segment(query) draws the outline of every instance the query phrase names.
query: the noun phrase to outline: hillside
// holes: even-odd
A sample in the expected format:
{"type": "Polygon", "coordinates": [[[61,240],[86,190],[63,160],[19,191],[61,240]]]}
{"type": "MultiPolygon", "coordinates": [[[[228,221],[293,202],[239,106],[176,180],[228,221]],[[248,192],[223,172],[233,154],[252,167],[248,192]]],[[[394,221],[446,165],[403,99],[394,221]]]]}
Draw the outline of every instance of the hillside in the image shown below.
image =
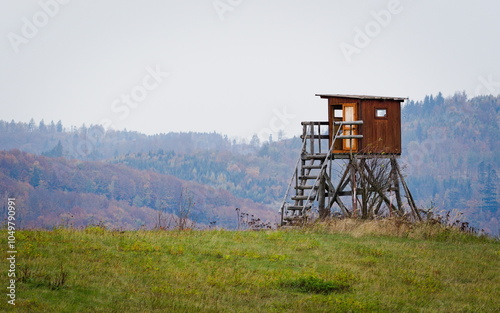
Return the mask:
{"type": "Polygon", "coordinates": [[[462,219],[472,221],[474,225],[484,229],[493,234],[497,235],[500,228],[500,185],[498,179],[500,164],[500,96],[481,96],[470,99],[463,93],[458,93],[451,97],[443,98],[441,94],[426,97],[422,102],[410,101],[403,111],[403,143],[405,152],[402,157],[407,166],[408,182],[416,199],[420,199],[420,205],[429,207],[433,206],[440,210],[454,211],[463,213],[462,219]]]}
{"type": "Polygon", "coordinates": [[[175,177],[147,171],[142,171],[121,165],[39,156],[16,150],[0,152],[0,186],[3,194],[17,199],[19,208],[19,221],[23,227],[53,227],[60,224],[76,226],[83,226],[91,224],[103,224],[110,227],[130,229],[176,226],[176,217],[182,216],[202,225],[214,224],[218,226],[233,228],[237,225],[235,207],[240,208],[242,212],[253,214],[264,220],[275,222],[274,215],[262,205],[254,203],[250,200],[237,198],[223,190],[219,190],[192,182],[186,182],[175,177]],[[162,215],[160,220],[159,211],[162,215]]]}
{"type": "Polygon", "coordinates": [[[145,153],[131,153],[108,160],[114,164],[122,164],[136,168],[175,176],[182,179],[196,182],[229,191],[233,195],[276,207],[279,207],[290,176],[291,164],[295,163],[300,151],[301,140],[296,138],[273,143],[265,143],[256,153],[243,155],[225,150],[220,151],[212,150],[195,153],[177,153],[172,150],[166,152],[162,150],[145,153]]]}
{"type": "MultiPolygon", "coordinates": [[[[17,233],[16,312],[187,312],[330,312],[471,312],[478,313],[497,312],[500,305],[499,242],[462,234],[449,230],[425,227],[414,229],[399,236],[383,236],[371,234],[370,229],[377,228],[372,222],[352,228],[348,222],[336,227],[351,230],[347,232],[338,232],[327,227],[305,231],[182,231],[111,231],[96,227],[79,230],[61,228],[51,231],[24,230],[17,233]]],[[[0,310],[12,309],[6,300],[0,303],[0,310]]],[[[385,224],[379,229],[395,229],[393,225],[385,224]]],[[[1,279],[8,281],[4,270],[1,279]]]]}

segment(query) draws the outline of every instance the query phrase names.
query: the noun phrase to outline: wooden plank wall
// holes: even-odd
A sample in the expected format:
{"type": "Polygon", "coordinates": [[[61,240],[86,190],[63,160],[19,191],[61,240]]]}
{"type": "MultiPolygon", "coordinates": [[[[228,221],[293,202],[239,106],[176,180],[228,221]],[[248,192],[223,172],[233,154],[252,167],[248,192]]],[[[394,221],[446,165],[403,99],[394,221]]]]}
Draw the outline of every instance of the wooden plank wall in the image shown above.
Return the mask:
{"type": "Polygon", "coordinates": [[[333,106],[345,103],[358,103],[357,119],[365,121],[363,125],[359,127],[359,133],[365,137],[359,141],[359,152],[363,153],[390,154],[401,154],[401,101],[393,100],[359,99],[335,97],[328,98],[328,105],[330,141],[330,145],[335,128],[333,124],[333,106]],[[375,109],[387,109],[387,118],[375,118],[375,109]]]}
{"type": "Polygon", "coordinates": [[[391,100],[361,100],[361,113],[360,118],[364,121],[363,130],[362,151],[368,153],[376,153],[401,154],[401,105],[399,101],[391,100]],[[375,109],[387,109],[387,118],[377,118],[375,115],[375,109]]]}

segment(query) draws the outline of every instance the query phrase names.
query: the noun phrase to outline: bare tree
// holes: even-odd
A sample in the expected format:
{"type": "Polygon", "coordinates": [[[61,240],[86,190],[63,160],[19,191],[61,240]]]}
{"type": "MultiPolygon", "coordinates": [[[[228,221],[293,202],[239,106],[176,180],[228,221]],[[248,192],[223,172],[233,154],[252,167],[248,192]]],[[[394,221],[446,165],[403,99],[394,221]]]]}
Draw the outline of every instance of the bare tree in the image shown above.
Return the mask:
{"type": "Polygon", "coordinates": [[[360,186],[359,190],[360,194],[360,198],[361,218],[366,219],[370,219],[385,213],[380,210],[384,202],[383,196],[388,189],[389,190],[392,182],[391,178],[391,165],[389,159],[376,158],[366,159],[362,159],[359,164],[360,168],[358,174],[358,181],[360,186]]]}
{"type": "Polygon", "coordinates": [[[171,228],[172,220],[172,215],[167,212],[168,205],[167,200],[163,199],[156,201],[156,206],[158,209],[156,217],[155,228],[156,229],[166,230],[171,228]]]}
{"type": "Polygon", "coordinates": [[[189,220],[191,215],[193,207],[196,203],[194,201],[194,196],[192,192],[187,188],[183,188],[180,195],[178,207],[175,213],[176,216],[175,221],[176,225],[176,229],[180,230],[184,230],[188,228],[193,226],[193,222],[189,220]]]}
{"type": "Polygon", "coordinates": [[[159,229],[164,230],[170,229],[171,223],[172,218],[167,214],[166,210],[158,210],[157,213],[155,227],[155,229],[159,229]]]}

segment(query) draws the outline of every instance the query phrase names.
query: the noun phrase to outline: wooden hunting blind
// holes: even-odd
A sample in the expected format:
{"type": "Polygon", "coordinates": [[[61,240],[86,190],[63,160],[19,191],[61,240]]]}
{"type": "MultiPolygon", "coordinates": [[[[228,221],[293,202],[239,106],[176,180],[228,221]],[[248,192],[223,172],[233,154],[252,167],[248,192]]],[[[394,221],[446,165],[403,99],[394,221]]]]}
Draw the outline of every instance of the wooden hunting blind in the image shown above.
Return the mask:
{"type": "Polygon", "coordinates": [[[330,146],[333,142],[334,136],[337,132],[339,127],[343,127],[343,133],[358,136],[357,138],[338,140],[335,144],[334,149],[334,153],[347,153],[351,151],[362,153],[368,153],[401,154],[401,104],[406,98],[351,95],[341,95],[317,94],[320,98],[328,100],[328,120],[329,140],[330,146]],[[354,121],[363,121],[363,124],[352,124],[336,125],[335,122],[351,122],[354,121]]]}
{"type": "Polygon", "coordinates": [[[317,94],[320,98],[328,100],[328,121],[302,122],[303,130],[301,138],[303,143],[301,153],[281,207],[281,226],[295,225],[313,217],[315,213],[324,218],[333,214],[339,216],[369,218],[398,215],[406,215],[420,220],[419,213],[399,167],[397,160],[402,151],[401,144],[401,104],[406,98],[357,95],[317,94]],[[345,197],[349,197],[351,204],[347,204],[345,197]],[[410,210],[406,211],[405,206],[409,206],[410,210]],[[290,192],[292,185],[295,190],[290,192]],[[404,202],[402,195],[406,198],[404,202]]]}

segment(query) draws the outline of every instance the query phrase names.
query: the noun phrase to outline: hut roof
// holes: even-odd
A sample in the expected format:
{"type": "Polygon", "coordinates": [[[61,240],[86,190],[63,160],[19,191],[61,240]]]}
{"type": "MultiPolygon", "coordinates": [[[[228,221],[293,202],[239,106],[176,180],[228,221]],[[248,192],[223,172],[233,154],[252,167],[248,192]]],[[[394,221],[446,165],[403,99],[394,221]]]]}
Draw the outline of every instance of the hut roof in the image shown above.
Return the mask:
{"type": "Polygon", "coordinates": [[[376,96],[364,95],[355,95],[335,94],[316,94],[316,96],[318,96],[322,98],[348,98],[366,100],[386,100],[403,101],[409,98],[395,97],[376,96]]]}

